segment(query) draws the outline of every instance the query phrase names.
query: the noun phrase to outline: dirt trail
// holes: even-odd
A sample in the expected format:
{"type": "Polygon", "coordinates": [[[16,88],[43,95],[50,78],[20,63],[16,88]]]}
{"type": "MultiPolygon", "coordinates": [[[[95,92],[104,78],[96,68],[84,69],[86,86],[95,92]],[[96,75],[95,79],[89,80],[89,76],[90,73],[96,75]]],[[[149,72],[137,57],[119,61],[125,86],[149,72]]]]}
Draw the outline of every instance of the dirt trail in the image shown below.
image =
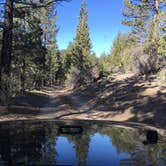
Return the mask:
{"type": "Polygon", "coordinates": [[[70,103],[70,111],[66,110],[61,112],[61,114],[56,116],[57,118],[68,119],[72,119],[101,120],[107,120],[123,122],[126,121],[141,122],[149,124],[153,124],[161,126],[166,127],[165,123],[166,105],[166,88],[164,84],[161,84],[155,80],[149,81],[145,81],[145,80],[133,77],[133,75],[123,75],[117,76],[118,75],[111,77],[111,81],[103,80],[92,85],[86,86],[88,87],[78,89],[74,92],[69,92],[65,99],[70,103]]]}
{"type": "Polygon", "coordinates": [[[70,119],[103,120],[123,122],[136,122],[155,125],[165,128],[166,126],[166,114],[165,110],[166,106],[166,88],[165,84],[160,84],[154,79],[146,81],[141,78],[137,78],[132,75],[114,75],[108,80],[100,80],[92,84],[90,84],[85,87],[81,87],[78,89],[73,90],[69,89],[59,90],[53,90],[35,91],[26,96],[19,97],[14,99],[9,108],[0,108],[0,121],[11,120],[38,119],[70,119]]]}

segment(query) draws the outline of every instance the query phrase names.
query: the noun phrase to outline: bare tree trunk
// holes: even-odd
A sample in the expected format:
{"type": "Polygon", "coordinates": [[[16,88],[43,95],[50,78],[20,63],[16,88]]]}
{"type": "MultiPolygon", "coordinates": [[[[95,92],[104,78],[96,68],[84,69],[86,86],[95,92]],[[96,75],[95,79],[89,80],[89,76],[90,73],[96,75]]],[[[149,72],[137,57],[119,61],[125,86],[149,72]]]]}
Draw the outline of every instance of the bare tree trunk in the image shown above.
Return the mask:
{"type": "Polygon", "coordinates": [[[25,59],[25,55],[22,62],[22,66],[21,77],[21,91],[23,95],[25,92],[25,70],[26,66],[25,59]]]}
{"type": "Polygon", "coordinates": [[[157,65],[158,63],[158,55],[157,57],[158,53],[158,31],[159,17],[158,19],[159,15],[159,0],[154,0],[153,3],[153,9],[154,13],[152,23],[152,30],[151,35],[152,35],[149,53],[151,57],[151,65],[152,71],[150,72],[155,73],[158,69],[157,65]]]}
{"type": "MultiPolygon", "coordinates": [[[[47,44],[47,31],[46,33],[47,29],[47,26],[45,26],[45,28],[43,32],[43,37],[44,47],[46,50],[47,44]]],[[[46,51],[44,54],[43,68],[45,71],[46,69],[46,51]]],[[[42,86],[46,86],[47,85],[47,81],[45,77],[42,77],[42,83],[43,81],[42,86]]]]}
{"type": "Polygon", "coordinates": [[[159,10],[159,0],[154,0],[154,11],[153,26],[153,41],[156,45],[157,44],[158,36],[158,24],[159,18],[158,20],[159,10]]]}

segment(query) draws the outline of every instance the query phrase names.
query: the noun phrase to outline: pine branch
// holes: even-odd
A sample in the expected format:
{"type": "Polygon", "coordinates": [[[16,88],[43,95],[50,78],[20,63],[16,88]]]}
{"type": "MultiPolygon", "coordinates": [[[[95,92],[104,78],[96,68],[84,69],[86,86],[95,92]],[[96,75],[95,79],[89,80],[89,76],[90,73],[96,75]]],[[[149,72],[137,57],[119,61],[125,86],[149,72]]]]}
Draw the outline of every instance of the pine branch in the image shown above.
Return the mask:
{"type": "Polygon", "coordinates": [[[47,7],[53,3],[56,3],[54,2],[59,3],[63,1],[67,1],[68,2],[72,0],[51,0],[48,2],[44,4],[45,3],[35,3],[31,2],[33,3],[27,2],[23,2],[19,0],[14,1],[18,4],[26,5],[18,8],[36,8],[34,9],[39,8],[47,7]]]}

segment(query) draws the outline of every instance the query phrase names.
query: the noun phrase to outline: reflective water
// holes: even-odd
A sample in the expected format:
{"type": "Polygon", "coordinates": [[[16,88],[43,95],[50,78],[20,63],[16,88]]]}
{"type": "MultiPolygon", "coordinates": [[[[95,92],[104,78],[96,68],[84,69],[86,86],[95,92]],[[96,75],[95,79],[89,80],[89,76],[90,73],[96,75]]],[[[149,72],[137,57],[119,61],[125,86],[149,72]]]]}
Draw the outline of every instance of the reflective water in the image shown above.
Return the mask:
{"type": "Polygon", "coordinates": [[[95,166],[114,166],[118,165],[127,166],[140,166],[157,165],[162,166],[166,165],[166,144],[163,137],[159,136],[159,140],[157,142],[149,143],[144,144],[146,137],[146,133],[144,129],[133,128],[125,127],[116,127],[110,124],[106,123],[77,122],[56,122],[51,121],[47,122],[28,122],[6,123],[0,123],[0,165],[50,165],[79,165],[86,166],[84,165],[95,166]],[[72,133],[70,128],[70,132],[64,134],[60,128],[66,125],[78,125],[82,127],[82,132],[78,132],[72,133]]]}

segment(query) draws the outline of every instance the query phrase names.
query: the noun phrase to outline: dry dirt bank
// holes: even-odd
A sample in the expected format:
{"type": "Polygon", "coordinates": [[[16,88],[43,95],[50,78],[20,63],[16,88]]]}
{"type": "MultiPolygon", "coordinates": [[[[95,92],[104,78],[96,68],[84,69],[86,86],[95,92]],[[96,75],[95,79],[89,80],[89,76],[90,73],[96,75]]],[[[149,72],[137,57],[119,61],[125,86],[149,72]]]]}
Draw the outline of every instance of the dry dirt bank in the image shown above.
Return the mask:
{"type": "Polygon", "coordinates": [[[69,119],[98,120],[102,120],[122,122],[133,122],[142,123],[159,127],[164,128],[166,127],[166,88],[165,84],[159,83],[155,78],[151,78],[151,80],[147,81],[140,77],[135,77],[132,75],[115,75],[106,80],[100,80],[92,84],[90,84],[85,87],[81,87],[78,89],[73,90],[69,89],[61,90],[54,90],[38,92],[38,91],[31,92],[24,96],[20,96],[12,100],[8,108],[0,107],[0,121],[14,120],[43,119],[69,119]]]}

